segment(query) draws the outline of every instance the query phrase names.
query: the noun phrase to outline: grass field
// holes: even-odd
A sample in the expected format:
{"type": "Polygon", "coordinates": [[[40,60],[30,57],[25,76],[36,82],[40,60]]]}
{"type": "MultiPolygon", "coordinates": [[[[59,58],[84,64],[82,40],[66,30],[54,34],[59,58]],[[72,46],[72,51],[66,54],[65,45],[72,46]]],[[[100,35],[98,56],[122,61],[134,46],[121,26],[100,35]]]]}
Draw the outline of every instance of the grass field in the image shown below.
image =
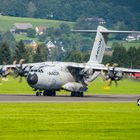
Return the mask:
{"type": "Polygon", "coordinates": [[[17,22],[26,23],[26,22],[30,23],[35,27],[39,25],[41,25],[49,27],[57,27],[62,23],[66,23],[72,27],[74,24],[73,22],[62,21],[54,20],[41,19],[37,18],[39,19],[35,18],[26,18],[20,17],[22,18],[18,17],[2,16],[0,16],[0,31],[5,31],[11,28],[13,24],[17,22]]]}
{"type": "Polygon", "coordinates": [[[104,140],[102,139],[109,140],[140,140],[140,108],[134,103],[0,103],[0,139],[3,140],[46,140],[78,140],[76,139],[83,140],[104,140]]]}
{"type": "Polygon", "coordinates": [[[108,45],[111,46],[112,46],[113,42],[117,42],[118,43],[123,44],[123,46],[127,49],[131,48],[129,47],[134,47],[135,45],[136,48],[140,47],[140,41],[135,41],[131,42],[123,41],[122,40],[118,41],[114,40],[115,41],[108,41],[108,45]]]}
{"type": "MultiPolygon", "coordinates": [[[[4,31],[4,32],[11,28],[14,23],[18,22],[23,23],[28,23],[26,22],[30,23],[35,27],[39,25],[42,25],[47,27],[47,28],[51,27],[55,27],[56,28],[62,23],[67,23],[71,28],[73,27],[75,23],[73,22],[66,21],[52,20],[45,19],[33,18],[26,18],[20,17],[4,16],[0,16],[0,31],[4,31]]],[[[128,48],[127,49],[132,46],[133,48],[133,46],[140,47],[140,42],[132,42],[120,41],[116,41],[122,43],[123,43],[124,47],[128,48]]],[[[15,35],[16,40],[19,41],[22,39],[22,40],[25,39],[31,39],[29,38],[24,35],[15,35]]],[[[115,41],[109,41],[108,44],[110,46],[112,46],[112,43],[115,41]]],[[[41,43],[37,40],[39,39],[33,38],[33,40],[38,41],[36,42],[41,43]]]]}
{"type": "MultiPolygon", "coordinates": [[[[85,94],[116,94],[140,94],[140,81],[136,81],[126,80],[119,81],[119,85],[117,88],[114,83],[112,83],[112,87],[110,89],[106,89],[106,86],[108,83],[104,81],[100,78],[98,78],[98,79],[94,81],[90,84],[89,85],[89,90],[85,94]]],[[[25,80],[24,79],[22,83],[17,82],[20,80],[18,79],[14,79],[10,77],[9,81],[6,82],[2,82],[2,84],[0,84],[0,94],[5,93],[31,93],[29,94],[35,93],[29,86],[25,80]]],[[[70,94],[70,92],[60,91],[62,92],[56,92],[59,94],[70,94]]]]}

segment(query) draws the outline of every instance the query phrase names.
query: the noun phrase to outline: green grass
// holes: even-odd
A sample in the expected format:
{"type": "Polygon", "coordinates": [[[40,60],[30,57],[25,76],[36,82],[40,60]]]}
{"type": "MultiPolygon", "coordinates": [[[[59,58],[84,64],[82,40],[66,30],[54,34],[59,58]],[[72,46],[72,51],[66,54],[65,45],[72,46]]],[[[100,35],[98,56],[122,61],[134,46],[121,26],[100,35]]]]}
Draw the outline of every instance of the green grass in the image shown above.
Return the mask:
{"type": "Polygon", "coordinates": [[[108,82],[104,81],[103,80],[99,78],[100,79],[95,80],[95,82],[93,81],[89,86],[89,88],[88,93],[92,93],[95,94],[93,93],[102,94],[140,94],[140,81],[136,81],[124,79],[120,81],[118,81],[118,86],[116,87],[114,82],[112,82],[112,87],[111,85],[110,89],[105,89],[108,84],[108,82]]]}
{"type": "Polygon", "coordinates": [[[134,103],[0,103],[0,139],[3,140],[52,140],[78,140],[76,139],[83,140],[119,140],[139,140],[140,136],[140,108],[134,103]]]}
{"type": "MultiPolygon", "coordinates": [[[[89,87],[88,92],[84,93],[87,94],[140,94],[140,81],[125,80],[119,81],[119,85],[117,88],[113,82],[112,85],[110,89],[104,89],[105,87],[108,83],[104,81],[100,78],[98,78],[98,79],[89,84],[89,87]]],[[[22,83],[17,82],[20,80],[18,79],[14,79],[10,77],[9,81],[5,82],[2,82],[1,86],[0,84],[0,94],[7,93],[28,93],[32,94],[35,93],[32,89],[27,83],[24,79],[22,83]]],[[[60,91],[62,92],[56,92],[59,94],[70,94],[70,92],[60,91]]]]}
{"type": "Polygon", "coordinates": [[[28,23],[26,22],[30,23],[35,27],[39,25],[42,25],[48,27],[56,27],[56,28],[62,23],[66,23],[72,27],[73,27],[74,23],[72,22],[65,21],[51,20],[46,19],[32,18],[15,17],[5,16],[0,16],[0,31],[5,31],[11,28],[14,23],[19,22],[24,23],[28,23]]]}
{"type": "Polygon", "coordinates": [[[38,38],[34,37],[35,38],[28,37],[25,35],[18,34],[14,34],[14,36],[17,42],[18,42],[22,40],[33,40],[38,44],[42,44],[42,43],[41,40],[40,42],[38,38]]]}
{"type": "Polygon", "coordinates": [[[2,81],[2,83],[0,85],[0,93],[34,93],[32,90],[32,89],[27,83],[25,79],[23,77],[23,80],[20,84],[19,79],[20,78],[14,79],[11,77],[9,77],[9,81],[2,81]]]}
{"type": "Polygon", "coordinates": [[[136,41],[130,42],[120,40],[120,41],[115,40],[113,41],[109,41],[108,44],[110,46],[112,46],[113,42],[117,42],[121,44],[122,43],[125,48],[128,49],[131,47],[135,47],[134,46],[137,48],[140,47],[140,41],[136,41]]]}

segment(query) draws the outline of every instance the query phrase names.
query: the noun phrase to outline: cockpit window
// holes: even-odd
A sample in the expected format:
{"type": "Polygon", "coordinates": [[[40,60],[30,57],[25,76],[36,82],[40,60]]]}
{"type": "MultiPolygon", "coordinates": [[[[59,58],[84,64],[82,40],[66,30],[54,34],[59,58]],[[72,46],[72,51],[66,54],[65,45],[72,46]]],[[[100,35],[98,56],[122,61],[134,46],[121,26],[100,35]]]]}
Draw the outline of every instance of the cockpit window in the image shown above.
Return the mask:
{"type": "Polygon", "coordinates": [[[43,70],[41,69],[39,69],[38,72],[43,73],[43,70]]]}
{"type": "Polygon", "coordinates": [[[37,70],[33,70],[32,68],[31,72],[37,72],[37,70]]]}

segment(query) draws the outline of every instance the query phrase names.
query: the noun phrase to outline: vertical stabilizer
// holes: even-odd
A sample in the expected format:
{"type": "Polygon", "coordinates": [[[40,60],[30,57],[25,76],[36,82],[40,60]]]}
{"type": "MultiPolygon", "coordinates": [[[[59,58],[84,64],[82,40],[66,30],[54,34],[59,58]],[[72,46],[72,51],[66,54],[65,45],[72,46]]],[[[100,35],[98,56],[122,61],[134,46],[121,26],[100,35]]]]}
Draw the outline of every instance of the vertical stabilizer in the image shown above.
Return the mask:
{"type": "Polygon", "coordinates": [[[93,47],[91,53],[90,58],[88,62],[89,63],[101,63],[102,61],[106,46],[107,46],[108,34],[112,33],[116,33],[131,34],[129,33],[134,34],[140,34],[140,31],[123,31],[109,30],[101,26],[98,26],[97,30],[71,30],[74,32],[83,32],[96,33],[96,35],[93,47]]]}
{"type": "Polygon", "coordinates": [[[106,46],[108,33],[102,33],[105,32],[109,31],[105,28],[101,26],[98,26],[96,35],[94,43],[90,57],[89,62],[90,63],[94,62],[99,63],[103,62],[102,61],[105,49],[106,46]]]}

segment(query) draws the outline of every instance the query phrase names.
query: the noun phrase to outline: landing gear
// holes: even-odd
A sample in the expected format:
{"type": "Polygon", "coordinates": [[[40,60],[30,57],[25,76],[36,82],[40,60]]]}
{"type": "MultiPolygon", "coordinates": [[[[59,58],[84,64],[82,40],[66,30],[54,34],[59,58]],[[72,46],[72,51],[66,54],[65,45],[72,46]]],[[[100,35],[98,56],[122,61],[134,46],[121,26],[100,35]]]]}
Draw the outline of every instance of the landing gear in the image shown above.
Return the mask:
{"type": "Polygon", "coordinates": [[[43,92],[43,96],[56,96],[56,91],[54,90],[46,90],[43,92]]]}
{"type": "Polygon", "coordinates": [[[41,96],[41,92],[36,92],[36,96],[41,96]]]}
{"type": "Polygon", "coordinates": [[[84,95],[84,93],[82,92],[71,92],[71,97],[83,97],[84,95]]]}

